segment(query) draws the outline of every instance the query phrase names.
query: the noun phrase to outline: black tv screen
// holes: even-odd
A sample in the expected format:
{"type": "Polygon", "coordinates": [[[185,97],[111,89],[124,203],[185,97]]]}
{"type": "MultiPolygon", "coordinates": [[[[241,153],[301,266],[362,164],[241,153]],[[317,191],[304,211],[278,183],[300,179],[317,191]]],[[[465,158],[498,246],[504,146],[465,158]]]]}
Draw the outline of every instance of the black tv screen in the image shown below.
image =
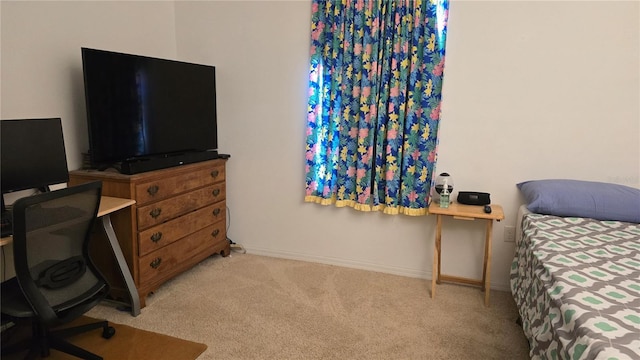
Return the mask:
{"type": "Polygon", "coordinates": [[[138,161],[150,158],[192,152],[217,151],[217,128],[215,66],[211,66],[87,48],[82,48],[82,58],[90,149],[89,153],[92,165],[99,168],[127,161],[138,161]]]}
{"type": "Polygon", "coordinates": [[[69,178],[61,120],[60,118],[48,118],[44,119],[0,120],[1,154],[1,190],[3,194],[15,191],[37,188],[47,189],[50,185],[66,183],[69,178]]]}

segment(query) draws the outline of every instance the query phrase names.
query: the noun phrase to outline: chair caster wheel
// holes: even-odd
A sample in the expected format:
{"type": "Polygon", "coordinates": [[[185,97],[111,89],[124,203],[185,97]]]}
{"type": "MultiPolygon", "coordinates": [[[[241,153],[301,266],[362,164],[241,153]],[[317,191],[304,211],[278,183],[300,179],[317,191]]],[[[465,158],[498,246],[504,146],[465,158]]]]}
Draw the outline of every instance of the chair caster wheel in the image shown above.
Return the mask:
{"type": "Polygon", "coordinates": [[[102,333],[102,337],[106,339],[110,339],[115,333],[116,331],[114,327],[109,326],[105,328],[104,328],[102,333]]]}

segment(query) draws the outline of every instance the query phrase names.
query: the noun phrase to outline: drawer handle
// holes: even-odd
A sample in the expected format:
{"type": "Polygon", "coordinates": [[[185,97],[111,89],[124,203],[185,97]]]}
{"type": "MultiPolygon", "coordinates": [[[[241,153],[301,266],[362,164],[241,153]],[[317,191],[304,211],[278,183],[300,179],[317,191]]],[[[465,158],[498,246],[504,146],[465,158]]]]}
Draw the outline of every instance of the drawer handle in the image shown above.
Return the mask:
{"type": "Polygon", "coordinates": [[[220,193],[220,189],[214,189],[212,192],[213,196],[218,196],[220,193]]]}
{"type": "Polygon", "coordinates": [[[161,214],[161,209],[159,208],[155,208],[149,213],[151,217],[155,219],[156,218],[161,214]]]}
{"type": "Polygon", "coordinates": [[[152,233],[151,240],[155,243],[157,243],[162,237],[162,232],[158,232],[153,234],[152,233]]]}
{"type": "Polygon", "coordinates": [[[210,174],[211,176],[211,177],[215,178],[219,175],[219,171],[217,170],[213,170],[213,172],[212,170],[210,174]]]}
{"type": "Polygon", "coordinates": [[[153,269],[157,269],[160,265],[162,261],[163,260],[159,257],[157,258],[155,258],[150,264],[150,265],[153,269]]]}
{"type": "Polygon", "coordinates": [[[150,186],[147,190],[148,194],[152,196],[155,196],[159,189],[160,188],[156,185],[152,185],[154,186],[150,186]]]}
{"type": "Polygon", "coordinates": [[[219,235],[220,231],[219,229],[215,229],[212,233],[211,235],[215,238],[216,237],[219,235]]]}
{"type": "Polygon", "coordinates": [[[220,214],[221,210],[220,208],[217,208],[213,210],[213,214],[214,216],[218,216],[220,214]]]}

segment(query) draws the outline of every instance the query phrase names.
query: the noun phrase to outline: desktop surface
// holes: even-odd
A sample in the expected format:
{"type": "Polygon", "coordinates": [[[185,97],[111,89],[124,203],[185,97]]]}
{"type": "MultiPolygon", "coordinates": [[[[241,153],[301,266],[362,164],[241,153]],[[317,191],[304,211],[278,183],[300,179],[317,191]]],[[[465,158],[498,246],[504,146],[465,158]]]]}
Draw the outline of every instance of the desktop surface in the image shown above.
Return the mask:
{"type": "MultiPolygon", "coordinates": [[[[135,203],[135,200],[106,196],[102,196],[97,216],[99,218],[129,206],[135,203]]],[[[7,210],[2,215],[2,233],[1,237],[3,240],[0,244],[3,246],[11,242],[11,237],[13,234],[13,227],[11,211],[7,210]],[[5,228],[4,222],[7,218],[10,224],[5,228]]],[[[65,216],[64,214],[59,216],[65,216]]]]}

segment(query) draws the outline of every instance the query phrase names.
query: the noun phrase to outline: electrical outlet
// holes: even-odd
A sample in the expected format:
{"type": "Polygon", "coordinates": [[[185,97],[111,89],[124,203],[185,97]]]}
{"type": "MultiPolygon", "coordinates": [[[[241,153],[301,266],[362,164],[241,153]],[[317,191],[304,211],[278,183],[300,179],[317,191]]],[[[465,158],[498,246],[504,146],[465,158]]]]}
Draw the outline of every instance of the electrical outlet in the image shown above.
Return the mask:
{"type": "Polygon", "coordinates": [[[515,242],[515,227],[513,226],[505,226],[504,229],[504,242],[515,242]]]}

